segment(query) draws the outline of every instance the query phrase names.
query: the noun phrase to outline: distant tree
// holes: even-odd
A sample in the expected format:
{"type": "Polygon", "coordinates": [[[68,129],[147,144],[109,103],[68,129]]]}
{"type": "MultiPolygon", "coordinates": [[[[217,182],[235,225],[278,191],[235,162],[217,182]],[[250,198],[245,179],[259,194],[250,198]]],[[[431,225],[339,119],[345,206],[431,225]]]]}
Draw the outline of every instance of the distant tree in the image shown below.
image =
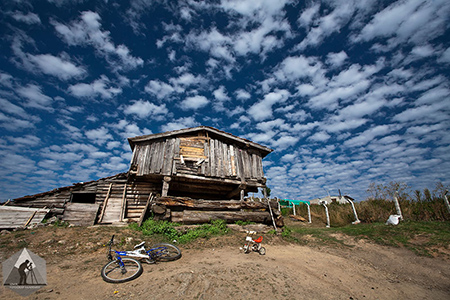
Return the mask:
{"type": "Polygon", "coordinates": [[[430,190],[427,188],[425,188],[423,194],[424,192],[424,197],[426,201],[432,201],[432,196],[430,190]]]}
{"type": "Polygon", "coordinates": [[[391,181],[387,185],[371,183],[367,191],[372,197],[372,199],[377,199],[392,200],[392,199],[397,191],[399,200],[405,200],[409,198],[409,194],[408,193],[409,187],[406,183],[402,182],[391,181]]]}
{"type": "Polygon", "coordinates": [[[419,202],[422,200],[422,194],[420,190],[415,190],[414,194],[415,193],[416,200],[419,202]]]}
{"type": "Polygon", "coordinates": [[[450,186],[444,186],[444,184],[440,181],[435,184],[435,187],[432,194],[434,199],[440,199],[444,197],[446,191],[449,190],[450,190],[450,186]]]}
{"type": "MultiPolygon", "coordinates": [[[[265,189],[266,196],[269,198],[271,193],[271,189],[270,188],[266,186],[265,189]]],[[[264,190],[263,193],[264,195],[264,190]]]]}

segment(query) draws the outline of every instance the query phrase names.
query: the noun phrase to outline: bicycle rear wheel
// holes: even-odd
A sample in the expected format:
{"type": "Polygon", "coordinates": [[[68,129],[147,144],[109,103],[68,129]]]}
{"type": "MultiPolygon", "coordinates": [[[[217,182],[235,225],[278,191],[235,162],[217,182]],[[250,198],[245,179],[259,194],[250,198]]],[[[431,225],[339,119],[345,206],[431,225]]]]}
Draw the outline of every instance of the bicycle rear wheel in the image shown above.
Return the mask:
{"type": "Polygon", "coordinates": [[[120,264],[119,260],[115,259],[109,262],[103,267],[101,271],[101,275],[104,281],[111,283],[120,283],[129,281],[135,279],[141,275],[143,271],[142,265],[137,260],[130,258],[122,257],[121,259],[124,265],[123,268],[120,264]]]}
{"type": "Polygon", "coordinates": [[[152,246],[152,248],[151,255],[153,259],[160,261],[171,261],[179,259],[181,256],[181,250],[176,246],[171,244],[165,243],[160,243],[162,244],[157,244],[152,246]]]}

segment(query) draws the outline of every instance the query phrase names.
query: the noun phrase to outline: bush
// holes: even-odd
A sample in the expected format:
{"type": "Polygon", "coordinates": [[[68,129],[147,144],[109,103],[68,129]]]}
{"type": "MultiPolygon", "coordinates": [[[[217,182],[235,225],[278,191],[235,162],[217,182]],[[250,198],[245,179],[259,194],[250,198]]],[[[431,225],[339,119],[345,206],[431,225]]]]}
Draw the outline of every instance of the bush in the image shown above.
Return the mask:
{"type": "Polygon", "coordinates": [[[193,229],[188,230],[185,232],[180,232],[177,228],[180,224],[168,222],[169,221],[158,221],[151,219],[147,219],[140,228],[136,223],[131,224],[130,228],[141,231],[145,235],[161,235],[170,242],[175,240],[179,243],[187,243],[192,241],[198,238],[209,238],[213,236],[222,235],[227,233],[228,229],[224,220],[212,220],[210,224],[205,224],[193,229]]]}

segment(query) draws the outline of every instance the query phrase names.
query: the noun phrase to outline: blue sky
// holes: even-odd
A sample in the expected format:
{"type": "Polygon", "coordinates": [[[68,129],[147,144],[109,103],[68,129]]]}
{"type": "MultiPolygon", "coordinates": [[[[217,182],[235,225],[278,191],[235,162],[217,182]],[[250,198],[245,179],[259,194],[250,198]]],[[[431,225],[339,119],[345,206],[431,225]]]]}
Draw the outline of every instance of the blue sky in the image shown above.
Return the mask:
{"type": "Polygon", "coordinates": [[[250,0],[194,1],[68,1],[2,1],[0,17],[0,200],[46,191],[77,182],[93,180],[127,171],[132,153],[126,139],[130,137],[202,125],[211,126],[269,147],[276,150],[264,159],[264,168],[272,196],[305,200],[326,195],[326,190],[336,195],[338,189],[358,200],[364,200],[369,183],[386,184],[391,181],[405,182],[414,189],[433,188],[436,182],[450,183],[450,70],[450,4],[449,0],[363,1],[359,0],[325,1],[250,0]]]}

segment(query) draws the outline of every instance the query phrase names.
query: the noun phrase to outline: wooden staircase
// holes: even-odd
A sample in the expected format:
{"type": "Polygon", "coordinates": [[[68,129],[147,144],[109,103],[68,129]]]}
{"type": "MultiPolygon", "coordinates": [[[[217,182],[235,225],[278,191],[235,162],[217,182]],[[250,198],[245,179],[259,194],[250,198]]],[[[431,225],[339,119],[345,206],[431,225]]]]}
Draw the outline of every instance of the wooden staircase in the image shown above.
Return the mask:
{"type": "Polygon", "coordinates": [[[123,222],[122,214],[123,212],[124,193],[124,189],[126,189],[126,184],[110,184],[110,185],[102,210],[99,220],[99,224],[119,224],[123,222]]]}

